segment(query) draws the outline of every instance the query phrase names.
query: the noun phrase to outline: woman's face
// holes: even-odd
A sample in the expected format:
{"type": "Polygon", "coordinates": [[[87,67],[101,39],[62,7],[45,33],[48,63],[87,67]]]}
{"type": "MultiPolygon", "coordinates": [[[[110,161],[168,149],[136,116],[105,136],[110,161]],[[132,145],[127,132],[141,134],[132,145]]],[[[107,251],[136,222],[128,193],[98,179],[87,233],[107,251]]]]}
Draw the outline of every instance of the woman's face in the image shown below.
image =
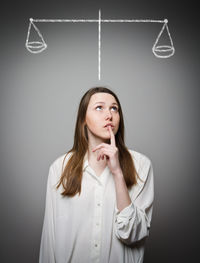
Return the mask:
{"type": "Polygon", "coordinates": [[[119,126],[120,119],[119,112],[119,107],[116,100],[115,99],[111,94],[102,92],[100,93],[96,93],[91,96],[86,113],[86,117],[85,121],[88,129],[89,131],[88,136],[90,132],[93,136],[98,137],[105,140],[110,138],[110,134],[109,129],[106,125],[111,124],[113,133],[116,134],[118,130],[119,126]]]}

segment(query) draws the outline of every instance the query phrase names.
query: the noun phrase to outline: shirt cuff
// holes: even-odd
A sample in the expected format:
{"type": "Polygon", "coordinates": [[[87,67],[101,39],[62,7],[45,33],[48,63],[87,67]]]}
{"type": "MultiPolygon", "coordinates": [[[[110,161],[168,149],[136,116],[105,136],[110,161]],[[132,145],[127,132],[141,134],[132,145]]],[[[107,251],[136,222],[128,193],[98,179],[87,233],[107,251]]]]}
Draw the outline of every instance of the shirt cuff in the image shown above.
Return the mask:
{"type": "Polygon", "coordinates": [[[135,208],[132,202],[131,201],[130,205],[129,205],[122,210],[120,211],[118,210],[116,204],[115,205],[115,211],[117,215],[119,214],[123,216],[128,217],[134,212],[135,208]]]}
{"type": "Polygon", "coordinates": [[[116,217],[116,221],[118,224],[118,228],[123,228],[123,227],[128,225],[130,220],[133,218],[134,218],[135,214],[135,209],[136,209],[133,203],[131,202],[132,203],[123,209],[124,210],[119,211],[116,206],[115,204],[116,217]]]}

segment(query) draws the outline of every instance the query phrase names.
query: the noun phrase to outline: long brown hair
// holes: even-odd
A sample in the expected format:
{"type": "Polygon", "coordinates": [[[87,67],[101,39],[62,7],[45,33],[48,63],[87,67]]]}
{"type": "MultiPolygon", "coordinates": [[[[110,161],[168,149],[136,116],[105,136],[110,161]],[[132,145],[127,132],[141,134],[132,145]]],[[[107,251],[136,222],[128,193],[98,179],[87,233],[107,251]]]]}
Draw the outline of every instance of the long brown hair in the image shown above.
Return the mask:
{"type": "Polygon", "coordinates": [[[63,171],[63,166],[62,168],[62,173],[60,179],[58,183],[57,188],[62,184],[64,190],[61,194],[64,196],[74,197],[77,193],[81,194],[81,186],[83,170],[83,163],[84,157],[88,149],[88,138],[85,120],[87,108],[91,97],[93,94],[101,92],[111,94],[115,98],[117,102],[119,107],[119,111],[120,121],[118,130],[115,136],[116,146],[118,148],[119,160],[120,164],[127,187],[128,188],[137,183],[137,177],[139,177],[135,168],[134,163],[132,157],[124,143],[124,123],[122,109],[118,98],[114,92],[109,89],[105,87],[95,87],[88,90],[83,96],[80,102],[77,117],[74,136],[74,143],[72,149],[67,152],[64,158],[63,163],[64,164],[65,159],[70,152],[71,154],[63,171]]]}

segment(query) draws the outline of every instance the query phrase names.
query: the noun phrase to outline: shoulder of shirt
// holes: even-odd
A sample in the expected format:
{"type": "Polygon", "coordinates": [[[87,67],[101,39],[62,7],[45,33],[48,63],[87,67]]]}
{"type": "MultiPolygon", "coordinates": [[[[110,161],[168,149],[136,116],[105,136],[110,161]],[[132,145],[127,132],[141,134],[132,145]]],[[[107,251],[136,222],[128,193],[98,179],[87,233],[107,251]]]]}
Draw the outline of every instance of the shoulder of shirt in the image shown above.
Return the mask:
{"type": "Polygon", "coordinates": [[[56,168],[60,168],[60,166],[62,166],[64,160],[64,164],[66,164],[66,163],[69,159],[72,154],[71,151],[70,153],[66,153],[61,155],[54,160],[51,164],[50,167],[52,166],[52,167],[56,168]]]}
{"type": "Polygon", "coordinates": [[[54,183],[58,181],[62,173],[62,168],[63,170],[67,162],[72,154],[71,151],[70,153],[66,153],[61,155],[55,159],[54,160],[51,164],[49,168],[49,177],[51,177],[50,179],[52,183],[54,183]]]}
{"type": "Polygon", "coordinates": [[[148,157],[144,154],[136,151],[134,150],[128,149],[128,150],[130,153],[133,159],[136,170],[143,179],[146,180],[146,178],[145,178],[147,174],[149,169],[150,169],[151,166],[152,168],[152,162],[149,157],[148,157]]]}
{"type": "Polygon", "coordinates": [[[151,161],[149,157],[144,154],[131,149],[128,149],[128,150],[131,154],[135,162],[142,164],[143,162],[143,164],[146,163],[151,163],[151,161]]]}

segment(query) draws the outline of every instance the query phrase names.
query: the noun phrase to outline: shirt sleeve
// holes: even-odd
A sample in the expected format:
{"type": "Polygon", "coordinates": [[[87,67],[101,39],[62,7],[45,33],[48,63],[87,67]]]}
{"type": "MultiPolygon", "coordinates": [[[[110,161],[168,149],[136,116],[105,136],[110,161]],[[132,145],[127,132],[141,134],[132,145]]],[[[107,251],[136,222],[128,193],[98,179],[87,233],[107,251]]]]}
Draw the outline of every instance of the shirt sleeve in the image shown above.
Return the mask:
{"type": "Polygon", "coordinates": [[[54,249],[55,241],[55,230],[54,232],[55,226],[55,216],[54,218],[55,210],[55,191],[53,188],[52,179],[53,181],[54,171],[52,166],[50,166],[49,171],[47,182],[46,193],[45,213],[44,214],[43,226],[41,238],[40,249],[39,259],[39,263],[55,263],[55,253],[54,249]]]}
{"type": "Polygon", "coordinates": [[[153,170],[151,162],[148,158],[144,168],[142,171],[144,173],[142,177],[147,178],[141,187],[142,188],[137,197],[134,201],[132,200],[131,204],[123,209],[124,210],[119,211],[115,205],[115,234],[121,241],[127,245],[131,245],[140,240],[148,236],[149,236],[149,232],[152,215],[153,207],[154,191],[154,187],[153,170]]]}

